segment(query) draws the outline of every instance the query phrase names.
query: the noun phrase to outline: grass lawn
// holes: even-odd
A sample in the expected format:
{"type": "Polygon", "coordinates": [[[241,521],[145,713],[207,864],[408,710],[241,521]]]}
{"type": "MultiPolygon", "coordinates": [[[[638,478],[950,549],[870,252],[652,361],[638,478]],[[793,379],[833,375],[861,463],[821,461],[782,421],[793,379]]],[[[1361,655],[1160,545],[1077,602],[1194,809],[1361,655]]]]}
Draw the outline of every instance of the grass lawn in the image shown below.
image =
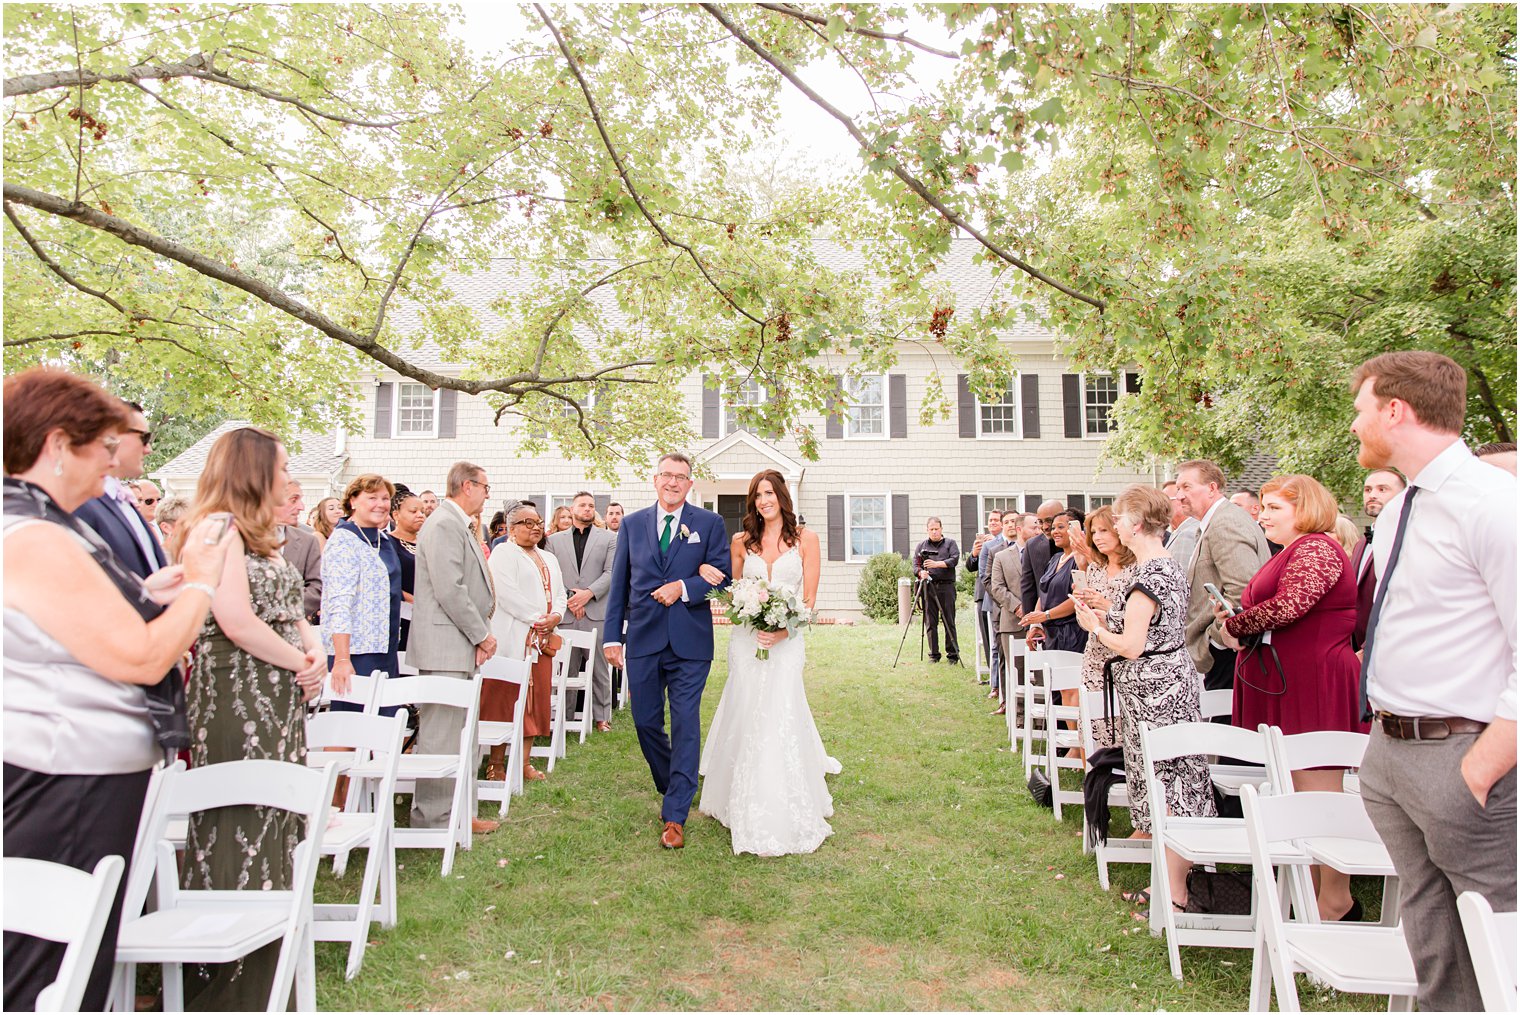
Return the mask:
{"type": "MultiPolygon", "coordinates": [[[[1144,884],[1142,867],[1116,866],[1114,892],[1099,890],[1093,861],[1081,853],[1079,808],[1058,824],[1028,797],[1019,763],[971,670],[918,663],[917,638],[910,634],[902,666],[891,668],[899,627],[822,627],[809,634],[808,693],[825,745],[844,767],[832,782],[835,835],[814,855],[767,859],[731,854],[726,829],[693,811],[684,851],[659,849],[658,801],[626,710],[614,716],[614,731],[575,745],[550,778],[514,800],[503,828],[457,856],[452,877],[440,880],[437,852],[409,850],[400,854],[400,924],[374,933],[359,978],[343,981],[344,945],[318,943],[319,1001],[322,1009],[1241,1009],[1247,1002],[1249,951],[1186,948],[1182,985],[1170,978],[1163,941],[1151,937],[1116,892],[1144,884]]],[[[1349,998],[1303,985],[1303,1007],[1383,1009],[1377,998],[1349,998]]],[[[704,700],[705,720],[716,708],[726,675],[726,632],[719,629],[717,661],[704,700]]],[[[341,888],[356,889],[362,855],[339,884],[324,866],[318,899],[338,900],[341,888]]]]}

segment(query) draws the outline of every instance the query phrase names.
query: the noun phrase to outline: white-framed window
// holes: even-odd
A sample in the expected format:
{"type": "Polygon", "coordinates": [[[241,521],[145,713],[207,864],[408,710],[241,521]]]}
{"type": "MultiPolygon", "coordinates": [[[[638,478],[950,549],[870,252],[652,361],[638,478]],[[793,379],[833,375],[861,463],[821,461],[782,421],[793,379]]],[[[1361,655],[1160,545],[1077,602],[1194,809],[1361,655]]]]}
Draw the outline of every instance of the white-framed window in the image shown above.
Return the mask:
{"type": "Polygon", "coordinates": [[[412,382],[400,382],[394,386],[393,436],[397,438],[435,438],[437,434],[439,409],[439,391],[430,389],[424,384],[412,382]]]}
{"type": "Polygon", "coordinates": [[[1014,373],[996,399],[988,401],[977,398],[977,437],[1022,439],[1022,412],[1019,373],[1014,373]]]}
{"type": "Polygon", "coordinates": [[[984,525],[989,514],[993,511],[1023,513],[1023,493],[1011,494],[980,495],[981,509],[979,517],[979,523],[984,525]]]}
{"type": "Polygon", "coordinates": [[[1104,493],[1090,493],[1086,495],[1087,512],[1091,512],[1105,506],[1111,506],[1116,498],[1116,494],[1104,493]]]}
{"type": "Polygon", "coordinates": [[[764,386],[753,378],[748,378],[727,388],[724,414],[725,436],[742,430],[759,434],[758,425],[741,422],[738,411],[739,407],[758,407],[764,404],[766,397],[764,386]]]}
{"type": "Polygon", "coordinates": [[[1082,391],[1082,406],[1085,437],[1104,437],[1112,431],[1109,412],[1121,393],[1121,380],[1119,375],[1105,372],[1092,372],[1083,374],[1082,391]]]}
{"type": "Polygon", "coordinates": [[[846,436],[852,438],[883,438],[887,436],[886,402],[887,383],[885,375],[873,374],[849,379],[844,387],[847,401],[846,436]]]}
{"type": "Polygon", "coordinates": [[[889,493],[855,494],[846,493],[845,501],[846,544],[848,548],[848,560],[852,562],[863,562],[873,555],[885,552],[891,549],[891,498],[889,493]]]}

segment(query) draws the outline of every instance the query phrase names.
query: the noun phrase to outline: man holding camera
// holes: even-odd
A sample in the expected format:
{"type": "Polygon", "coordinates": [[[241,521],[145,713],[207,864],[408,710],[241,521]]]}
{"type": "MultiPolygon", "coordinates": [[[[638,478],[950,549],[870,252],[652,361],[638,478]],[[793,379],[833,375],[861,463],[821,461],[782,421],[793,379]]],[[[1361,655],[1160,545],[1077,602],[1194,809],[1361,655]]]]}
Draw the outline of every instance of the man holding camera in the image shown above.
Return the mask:
{"type": "Polygon", "coordinates": [[[914,568],[919,580],[919,591],[922,596],[929,643],[929,662],[936,663],[940,661],[939,627],[942,617],[945,631],[945,649],[949,662],[959,664],[960,660],[955,614],[956,568],[960,556],[958,546],[954,540],[944,535],[939,517],[930,517],[926,524],[927,538],[919,544],[914,553],[914,568]]]}

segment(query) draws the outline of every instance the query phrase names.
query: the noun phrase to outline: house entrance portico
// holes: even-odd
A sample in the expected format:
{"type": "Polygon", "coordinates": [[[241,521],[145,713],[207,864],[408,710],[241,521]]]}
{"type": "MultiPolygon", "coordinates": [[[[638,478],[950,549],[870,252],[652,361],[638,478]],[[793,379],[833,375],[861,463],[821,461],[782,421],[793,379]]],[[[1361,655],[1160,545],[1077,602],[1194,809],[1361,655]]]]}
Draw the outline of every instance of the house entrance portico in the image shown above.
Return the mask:
{"type": "Polygon", "coordinates": [[[769,469],[779,472],[786,480],[795,504],[800,502],[801,486],[806,470],[802,463],[777,450],[747,431],[737,431],[695,453],[699,471],[708,474],[695,480],[690,499],[723,516],[730,535],[739,529],[750,481],[756,473],[769,469]]]}

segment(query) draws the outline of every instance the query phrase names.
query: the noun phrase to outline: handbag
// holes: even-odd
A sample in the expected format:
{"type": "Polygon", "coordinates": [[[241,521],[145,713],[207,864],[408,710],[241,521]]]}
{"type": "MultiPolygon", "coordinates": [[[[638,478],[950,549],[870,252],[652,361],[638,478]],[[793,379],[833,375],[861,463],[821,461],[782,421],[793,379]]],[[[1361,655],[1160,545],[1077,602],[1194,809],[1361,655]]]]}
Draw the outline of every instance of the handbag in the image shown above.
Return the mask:
{"type": "Polygon", "coordinates": [[[1050,781],[1043,770],[1036,768],[1032,772],[1028,782],[1028,787],[1032,797],[1038,805],[1048,808],[1053,807],[1050,781]]]}
{"type": "Polygon", "coordinates": [[[1185,907],[1185,912],[1225,915],[1246,915],[1252,912],[1252,892],[1251,878],[1248,873],[1236,871],[1210,871],[1200,868],[1193,868],[1187,875],[1188,902],[1185,907]]]}

